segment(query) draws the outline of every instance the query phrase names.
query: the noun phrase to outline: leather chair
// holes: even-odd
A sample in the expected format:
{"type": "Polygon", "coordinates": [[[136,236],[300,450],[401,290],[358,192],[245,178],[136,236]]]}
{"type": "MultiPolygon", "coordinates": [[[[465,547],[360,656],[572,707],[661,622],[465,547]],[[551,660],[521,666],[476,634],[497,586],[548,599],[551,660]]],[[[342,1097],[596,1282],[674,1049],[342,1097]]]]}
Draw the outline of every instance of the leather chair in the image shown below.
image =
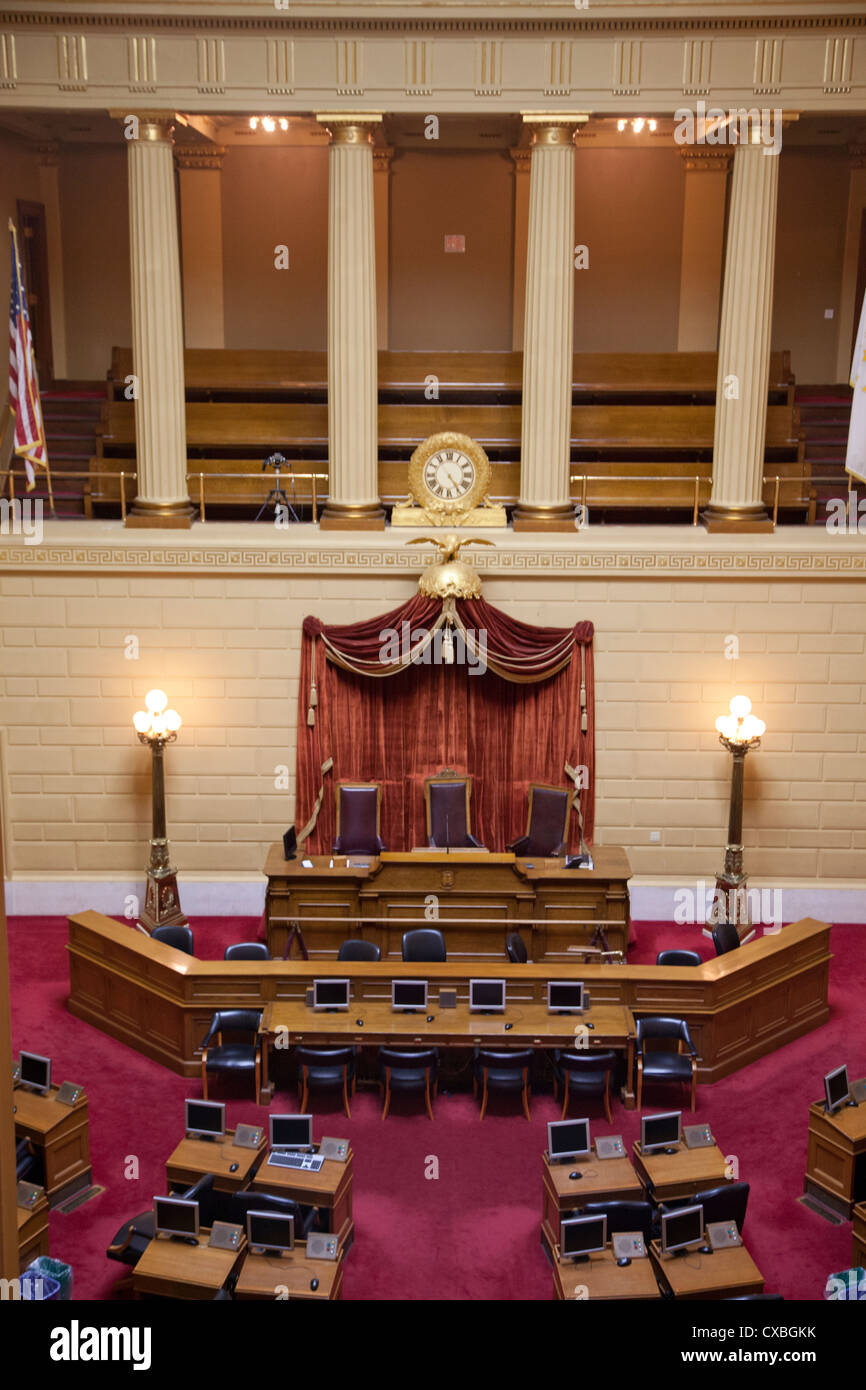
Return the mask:
{"type": "MultiPolygon", "coordinates": [[[[120,1227],[106,1251],[107,1257],[134,1268],[154,1236],[154,1216],[152,1208],[127,1221],[120,1227]]],[[[213,1191],[214,1175],[206,1174],[190,1187],[174,1195],[200,1202],[200,1225],[212,1224],[202,1217],[206,1215],[204,1208],[213,1191]]]]}
{"type": "Polygon", "coordinates": [[[656,960],[657,966],[692,967],[698,966],[703,963],[702,958],[698,952],[684,949],[667,949],[658,953],[656,960]]]}
{"type": "Polygon", "coordinates": [[[16,1142],[16,1180],[36,1182],[39,1170],[39,1159],[30,1139],[24,1138],[16,1142]]]}
{"type": "Polygon", "coordinates": [[[378,1058],[380,1069],[380,1088],[384,1093],[384,1104],[381,1119],[385,1119],[388,1115],[392,1091],[424,1091],[428,1116],[433,1120],[432,1098],[436,1097],[438,1084],[436,1075],[438,1066],[439,1054],[437,1048],[409,1049],[384,1046],[379,1049],[378,1058]]]}
{"type": "Polygon", "coordinates": [[[768,1293],[764,1292],[757,1294],[731,1296],[723,1301],[785,1301],[783,1295],[776,1293],[768,1293]]]}
{"type": "Polygon", "coordinates": [[[683,1082],[691,1085],[691,1112],[695,1110],[697,1054],[685,1020],[664,1016],[650,1016],[636,1019],[637,1095],[637,1109],[641,1110],[643,1082],[645,1078],[654,1081],[670,1081],[683,1082]],[[649,1040],[666,1040],[677,1041],[677,1052],[670,1050],[649,1049],[644,1045],[649,1040]]]}
{"type": "Polygon", "coordinates": [[[302,1114],[306,1112],[310,1088],[342,1088],[344,1105],[347,1117],[351,1119],[349,1096],[355,1091],[355,1051],[351,1046],[338,1047],[314,1047],[298,1046],[295,1050],[295,1057],[298,1067],[298,1081],[301,1092],[300,1109],[302,1114]]]}
{"type": "Polygon", "coordinates": [[[558,1100],[558,1083],[562,1082],[564,1090],[561,1118],[565,1119],[570,1099],[573,1094],[584,1096],[602,1096],[607,1122],[612,1123],[610,1104],[610,1078],[617,1061],[617,1053],[612,1050],[584,1051],[561,1051],[557,1049],[554,1053],[554,1098],[558,1100]]]}
{"type": "Polygon", "coordinates": [[[219,1215],[217,1219],[241,1225],[246,1233],[246,1218],[250,1211],[294,1216],[295,1221],[294,1235],[296,1240],[306,1239],[316,1225],[317,1212],[315,1207],[300,1204],[291,1198],[249,1190],[219,1194],[219,1215]]]}
{"type": "Polygon", "coordinates": [[[404,932],[402,940],[402,958],[404,962],[427,963],[440,963],[446,961],[446,948],[444,936],[440,930],[431,928],[419,928],[404,932]]]}
{"type": "Polygon", "coordinates": [[[254,1074],[256,1103],[261,1105],[261,1046],[258,1032],[262,1016],[260,1011],[253,1009],[226,1009],[214,1012],[209,1030],[202,1043],[202,1057],[201,1061],[203,1098],[208,1100],[208,1072],[237,1076],[254,1074]],[[246,1035],[246,1041],[225,1043],[222,1039],[223,1032],[246,1035]],[[217,1041],[215,1048],[208,1045],[215,1036],[217,1041]]]}
{"type": "Polygon", "coordinates": [[[506,941],[506,953],[510,962],[515,963],[527,963],[528,958],[527,949],[524,941],[519,932],[516,931],[509,934],[506,941]]]}
{"type": "Polygon", "coordinates": [[[471,833],[470,812],[471,781],[469,777],[451,773],[447,771],[425,779],[425,799],[426,823],[429,846],[436,848],[484,848],[471,833]]]}
{"type": "Polygon", "coordinates": [[[336,790],[336,811],[337,833],[332,852],[343,855],[358,854],[378,855],[387,848],[380,837],[381,795],[381,785],[376,783],[339,783],[336,790]]]}
{"type": "Polygon", "coordinates": [[[266,944],[259,942],[243,942],[229,945],[224,951],[224,960],[229,961],[239,960],[244,961],[261,961],[270,959],[270,954],[266,944]]]}
{"type": "Polygon", "coordinates": [[[534,784],[529,786],[527,833],[507,846],[508,850],[521,857],[558,857],[565,853],[571,804],[568,790],[562,787],[534,784]]]}
{"type": "Polygon", "coordinates": [[[151,934],[151,938],[192,956],[194,952],[193,934],[189,926],[175,925],[155,928],[151,934]]]}
{"type": "Polygon", "coordinates": [[[482,1084],[482,1099],[479,1119],[483,1120],[487,1106],[488,1094],[491,1090],[520,1092],[525,1116],[530,1121],[530,1070],[533,1060],[533,1049],[514,1050],[510,1051],[478,1048],[475,1054],[475,1067],[473,1081],[473,1093],[477,1097],[479,1080],[482,1084]]]}
{"type": "Polygon", "coordinates": [[[712,938],[717,956],[723,954],[740,947],[741,943],[736,924],[725,922],[714,925],[712,929],[712,938]]]}
{"type": "Polygon", "coordinates": [[[735,1222],[741,1234],[744,1226],[750,1190],[750,1185],[746,1182],[732,1182],[698,1192],[689,1205],[703,1205],[705,1225],[714,1222],[735,1222]]]}
{"type": "Polygon", "coordinates": [[[647,1201],[624,1200],[592,1201],[584,1205],[575,1213],[584,1216],[607,1216],[607,1237],[617,1233],[639,1231],[648,1247],[653,1233],[654,1209],[651,1203],[647,1201]]]}
{"type": "Polygon", "coordinates": [[[342,943],[339,949],[337,959],[339,961],[358,961],[379,962],[381,958],[381,951],[379,946],[374,943],[362,940],[348,939],[342,943]]]}

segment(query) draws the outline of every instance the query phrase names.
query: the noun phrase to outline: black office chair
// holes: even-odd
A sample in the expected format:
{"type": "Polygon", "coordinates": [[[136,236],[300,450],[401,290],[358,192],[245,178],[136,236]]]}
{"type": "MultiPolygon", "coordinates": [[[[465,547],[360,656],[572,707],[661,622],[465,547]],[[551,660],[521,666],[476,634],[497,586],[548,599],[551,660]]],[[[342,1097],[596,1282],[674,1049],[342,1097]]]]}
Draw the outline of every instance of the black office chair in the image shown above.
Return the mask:
{"type": "Polygon", "coordinates": [[[428,1116],[433,1119],[432,1099],[437,1095],[437,1073],[439,1054],[437,1048],[407,1049],[384,1046],[379,1048],[378,1059],[380,1070],[380,1088],[384,1093],[384,1104],[381,1119],[385,1119],[388,1115],[392,1091],[424,1091],[428,1116]]]}
{"type": "Polygon", "coordinates": [[[712,938],[717,956],[741,947],[741,943],[736,924],[724,922],[715,925],[712,929],[712,938]]]}
{"type": "Polygon", "coordinates": [[[528,959],[528,955],[526,946],[519,932],[516,931],[509,934],[506,941],[506,953],[509,960],[513,963],[526,963],[528,959]]]}
{"type": "MultiPolygon", "coordinates": [[[[152,1208],[127,1221],[120,1227],[106,1251],[106,1257],[132,1267],[136,1265],[154,1236],[154,1215],[152,1208]]],[[[200,1202],[200,1225],[205,1226],[213,1223],[208,1218],[207,1204],[213,1192],[214,1175],[207,1174],[198,1179],[196,1183],[176,1195],[200,1202]]]]}
{"type": "Polygon", "coordinates": [[[377,962],[381,960],[381,951],[379,946],[371,942],[355,939],[347,939],[341,945],[338,952],[338,961],[377,962]]]}
{"type": "Polygon", "coordinates": [[[268,947],[262,942],[242,942],[229,945],[224,951],[224,961],[262,961],[271,959],[268,947]]]}
{"type": "Polygon", "coordinates": [[[261,1047],[259,1031],[262,1016],[261,1011],[253,1009],[224,1009],[214,1013],[209,1030],[202,1043],[202,1057],[201,1062],[203,1098],[208,1100],[208,1072],[219,1075],[244,1076],[253,1073],[255,1085],[256,1104],[261,1104],[261,1047]],[[223,1032],[242,1035],[244,1041],[223,1043],[223,1032]],[[218,1042],[215,1047],[208,1046],[215,1036],[218,1042]]]}
{"type": "Polygon", "coordinates": [[[656,965],[661,966],[688,967],[700,966],[703,962],[699,952],[683,949],[667,949],[658,953],[656,960],[656,965]]]}
{"type": "Polygon", "coordinates": [[[691,1085],[691,1112],[695,1110],[697,1054],[685,1020],[664,1016],[650,1016],[636,1019],[637,1095],[637,1109],[641,1110],[643,1079],[655,1081],[674,1081],[691,1085]],[[676,1040],[677,1052],[670,1050],[648,1049],[644,1044],[649,1040],[676,1040]]]}
{"type": "Polygon", "coordinates": [[[194,955],[194,948],[193,933],[188,926],[175,925],[155,928],[151,934],[151,938],[175,949],[190,955],[194,955]]]}
{"type": "Polygon", "coordinates": [[[530,1121],[530,1070],[533,1060],[533,1053],[531,1049],[509,1051],[478,1048],[475,1053],[475,1063],[473,1081],[473,1094],[477,1097],[479,1079],[482,1083],[482,1100],[479,1118],[483,1120],[487,1107],[488,1093],[493,1090],[502,1091],[520,1091],[525,1118],[530,1121]]]}
{"type": "Polygon", "coordinates": [[[349,1096],[355,1091],[355,1051],[353,1047],[315,1047],[297,1046],[295,1050],[295,1057],[298,1067],[298,1081],[301,1092],[300,1111],[306,1113],[310,1088],[342,1088],[344,1105],[347,1117],[351,1119],[349,1096]]]}
{"type": "Polygon", "coordinates": [[[783,1295],[776,1293],[765,1293],[745,1295],[731,1296],[723,1301],[785,1301],[783,1295]]]}
{"type": "Polygon", "coordinates": [[[626,1232],[639,1231],[648,1246],[653,1232],[654,1209],[649,1201],[620,1200],[589,1202],[581,1207],[578,1214],[582,1216],[607,1216],[607,1235],[626,1232]]]}
{"type": "Polygon", "coordinates": [[[402,958],[404,962],[429,963],[446,962],[446,949],[444,935],[439,929],[420,928],[404,932],[402,940],[402,958]]]}
{"type": "Polygon", "coordinates": [[[744,1226],[750,1189],[749,1183],[740,1181],[721,1185],[698,1192],[688,1205],[702,1205],[704,1209],[704,1217],[705,1225],[716,1222],[735,1222],[741,1234],[744,1226]]]}
{"type": "Polygon", "coordinates": [[[37,1154],[30,1139],[24,1138],[16,1142],[16,1180],[36,1182],[38,1177],[39,1161],[37,1154]]]}
{"type": "Polygon", "coordinates": [[[317,1212],[315,1207],[300,1204],[292,1198],[251,1190],[220,1194],[219,1215],[217,1219],[240,1225],[246,1233],[246,1219],[249,1212],[263,1212],[294,1217],[294,1233],[296,1240],[305,1239],[316,1226],[317,1212]]]}
{"type": "Polygon", "coordinates": [[[565,1120],[571,1094],[586,1096],[602,1096],[607,1122],[612,1123],[610,1104],[610,1087],[611,1075],[617,1062],[617,1053],[612,1050],[584,1051],[562,1051],[557,1049],[554,1053],[554,1098],[558,1100],[558,1084],[563,1083],[564,1093],[561,1118],[565,1120]]]}

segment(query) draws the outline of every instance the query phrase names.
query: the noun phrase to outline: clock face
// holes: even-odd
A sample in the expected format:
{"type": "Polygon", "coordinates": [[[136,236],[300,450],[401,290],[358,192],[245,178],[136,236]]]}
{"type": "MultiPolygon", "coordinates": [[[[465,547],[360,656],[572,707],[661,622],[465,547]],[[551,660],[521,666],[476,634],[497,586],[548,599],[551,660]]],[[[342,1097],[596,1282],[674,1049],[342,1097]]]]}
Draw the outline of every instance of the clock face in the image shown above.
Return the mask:
{"type": "Polygon", "coordinates": [[[476,467],[472,460],[464,451],[457,447],[443,447],[431,455],[424,465],[423,480],[428,490],[438,499],[443,502],[455,502],[466,496],[472,489],[476,480],[476,467]]]}

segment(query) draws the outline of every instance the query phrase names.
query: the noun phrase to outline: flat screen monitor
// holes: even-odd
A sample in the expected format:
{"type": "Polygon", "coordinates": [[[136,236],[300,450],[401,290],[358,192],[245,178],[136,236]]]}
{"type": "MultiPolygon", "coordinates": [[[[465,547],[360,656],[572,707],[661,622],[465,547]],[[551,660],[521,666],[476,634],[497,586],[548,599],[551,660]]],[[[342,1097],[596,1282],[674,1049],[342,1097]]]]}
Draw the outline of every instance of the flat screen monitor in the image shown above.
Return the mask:
{"type": "Polygon", "coordinates": [[[166,1196],[155,1196],[154,1201],[154,1225],[155,1233],[188,1237],[197,1237],[199,1233],[199,1202],[192,1200],[166,1196]]]}
{"type": "Polygon", "coordinates": [[[428,1004],[428,982],[413,980],[393,980],[392,985],[392,1006],[395,1011],[426,1012],[428,1004]]]}
{"type": "Polygon", "coordinates": [[[584,990],[584,983],[571,981],[548,981],[548,1011],[552,1013],[579,1013],[585,1010],[584,990]]]}
{"type": "Polygon", "coordinates": [[[505,979],[490,980],[470,979],[469,983],[470,991],[470,1012],[493,1013],[500,1013],[505,1011],[505,979]]]}
{"type": "Polygon", "coordinates": [[[257,1254],[269,1252],[291,1251],[294,1247],[294,1216],[285,1214],[250,1211],[247,1215],[247,1237],[252,1253],[257,1254]]]}
{"type": "Polygon", "coordinates": [[[563,1259],[577,1259],[605,1249],[607,1236],[607,1216],[585,1216],[562,1220],[560,1227],[560,1252],[563,1259]]]}
{"type": "Polygon", "coordinates": [[[275,1149],[306,1149],[312,1147],[313,1116],[309,1114],[272,1114],[269,1118],[269,1128],[270,1148],[275,1149]]]}
{"type": "Polygon", "coordinates": [[[672,1253],[700,1243],[704,1233],[704,1210],[702,1204],[679,1209],[661,1216],[661,1244],[664,1253],[672,1253]]]}
{"type": "Polygon", "coordinates": [[[188,1137],[196,1138],[224,1137],[226,1127],[225,1114],[225,1103],[188,1099],[185,1103],[185,1112],[186,1130],[188,1137]]]}
{"type": "Polygon", "coordinates": [[[49,1058],[27,1052],[21,1051],[19,1056],[20,1076],[20,1083],[42,1093],[46,1093],[50,1090],[51,1078],[51,1062],[49,1058]]]}
{"type": "Polygon", "coordinates": [[[831,1113],[851,1098],[850,1093],[847,1065],[842,1065],[824,1076],[824,1083],[827,1111],[831,1113]]]}
{"type": "Polygon", "coordinates": [[[641,1152],[647,1152],[675,1146],[680,1142],[682,1112],[668,1112],[658,1115],[641,1117],[641,1152]]]}
{"type": "Polygon", "coordinates": [[[334,1011],[341,1010],[345,1011],[349,1009],[350,981],[347,977],[336,979],[314,979],[313,986],[313,1008],[317,1010],[334,1011]]]}
{"type": "Polygon", "coordinates": [[[587,1156],[591,1153],[590,1138],[590,1127],[588,1119],[548,1122],[548,1153],[550,1161],[568,1160],[573,1158],[587,1156]]]}

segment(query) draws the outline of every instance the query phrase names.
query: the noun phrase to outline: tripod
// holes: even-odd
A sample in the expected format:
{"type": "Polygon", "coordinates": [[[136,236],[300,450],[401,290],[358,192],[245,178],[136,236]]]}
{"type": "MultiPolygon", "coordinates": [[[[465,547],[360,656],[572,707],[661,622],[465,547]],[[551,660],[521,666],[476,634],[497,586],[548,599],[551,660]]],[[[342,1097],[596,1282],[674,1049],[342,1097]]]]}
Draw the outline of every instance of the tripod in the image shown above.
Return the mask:
{"type": "MultiPolygon", "coordinates": [[[[288,462],[281,454],[275,453],[263,462],[261,471],[265,472],[272,466],[276,474],[276,486],[270,490],[265,501],[254,519],[257,522],[272,503],[276,512],[280,504],[284,506],[290,520],[299,523],[300,520],[294,507],[289,501],[286,493],[281,485],[280,468],[288,462]]],[[[294,497],[294,478],[292,465],[288,465],[292,481],[293,499],[294,497]]]]}

